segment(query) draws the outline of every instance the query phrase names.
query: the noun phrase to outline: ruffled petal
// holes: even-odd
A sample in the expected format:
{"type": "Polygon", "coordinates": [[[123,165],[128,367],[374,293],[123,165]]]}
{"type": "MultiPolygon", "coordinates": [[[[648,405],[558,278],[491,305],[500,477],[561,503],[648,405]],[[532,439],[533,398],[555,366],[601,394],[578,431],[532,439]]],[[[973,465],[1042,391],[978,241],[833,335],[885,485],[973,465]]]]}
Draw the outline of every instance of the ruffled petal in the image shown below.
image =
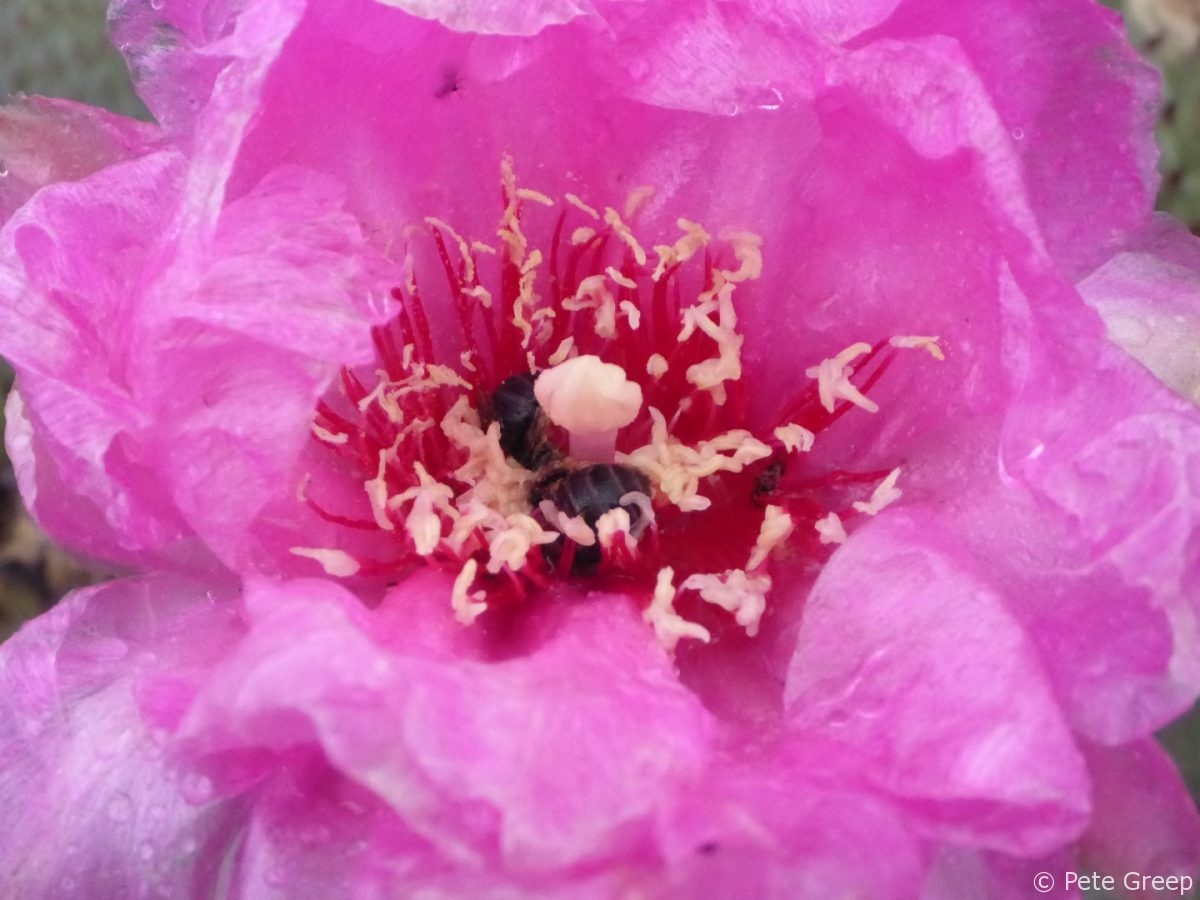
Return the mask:
{"type": "Polygon", "coordinates": [[[88,509],[103,510],[106,529],[95,529],[96,515],[76,521],[63,498],[43,489],[31,502],[35,515],[56,538],[95,557],[123,564],[158,563],[197,569],[211,564],[211,555],[193,539],[197,534],[226,565],[249,569],[273,566],[244,537],[268,499],[293,494],[301,476],[292,470],[307,441],[312,409],[342,364],[370,358],[370,323],[379,313],[371,292],[376,273],[357,224],[340,210],[340,191],[325,178],[296,170],[279,170],[249,194],[223,208],[211,236],[206,225],[180,229],[177,210],[191,210],[182,157],[170,151],[119,164],[78,183],[47,187],[0,231],[0,299],[11,312],[2,347],[19,371],[25,415],[37,437],[9,436],[23,481],[61,484],[88,509]],[[20,456],[35,441],[44,453],[36,465],[20,456]]]}
{"type": "Polygon", "coordinates": [[[855,748],[866,757],[864,775],[903,805],[925,833],[1021,856],[1046,852],[1073,838],[1084,827],[1089,810],[1087,773],[1051,693],[1032,646],[995,591],[971,571],[969,557],[942,533],[931,515],[914,512],[889,516],[859,531],[826,565],[808,601],[785,693],[792,728],[855,748]]]}
{"type": "Polygon", "coordinates": [[[1139,229],[1152,205],[1158,182],[1153,127],[1159,100],[1159,76],[1130,46],[1119,14],[1094,3],[1078,0],[1033,6],[1014,0],[989,4],[963,4],[948,0],[912,0],[901,5],[893,17],[869,35],[870,41],[911,43],[940,34],[953,39],[987,94],[991,111],[1001,125],[993,140],[979,148],[986,155],[1014,153],[1020,164],[1012,173],[1020,180],[1042,241],[1061,272],[1072,280],[1086,273],[1118,247],[1123,235],[1139,229]]]}
{"type": "Polygon", "coordinates": [[[668,866],[669,897],[721,896],[740,897],[876,896],[894,898],[916,897],[925,866],[924,849],[905,820],[903,810],[881,798],[848,787],[844,748],[807,739],[788,744],[746,747],[719,756],[690,790],[683,791],[661,827],[663,852],[668,866]]]}
{"type": "Polygon", "coordinates": [[[240,789],[256,771],[261,778],[296,748],[319,747],[336,769],[376,793],[443,855],[471,866],[499,863],[517,872],[536,872],[601,860],[632,850],[645,835],[651,815],[704,763],[710,721],[696,701],[673,679],[669,662],[634,611],[617,598],[599,596],[571,607],[554,633],[523,655],[490,661],[397,652],[414,626],[412,611],[436,597],[440,606],[449,606],[449,583],[440,577],[423,577],[405,583],[377,610],[368,612],[352,594],[324,581],[258,584],[246,594],[254,625],[247,639],[216,671],[181,727],[190,752],[215,761],[205,773],[219,782],[219,771],[241,771],[240,789]]]}
{"type": "Polygon", "coordinates": [[[0,109],[0,224],[4,221],[38,189],[53,182],[78,180],[106,166],[145,153],[159,138],[158,130],[152,125],[68,101],[33,97],[18,100],[0,109]]]}
{"type": "MultiPolygon", "coordinates": [[[[149,682],[167,675],[179,686],[236,638],[238,627],[229,607],[213,603],[222,590],[170,579],[153,577],[112,583],[74,593],[52,611],[31,622],[0,648],[0,681],[6,701],[0,711],[0,825],[6,837],[0,850],[8,890],[23,897],[61,897],[80,893],[138,897],[178,891],[181,885],[200,895],[215,891],[229,838],[239,828],[236,809],[218,804],[202,808],[189,803],[189,781],[170,765],[164,753],[163,736],[141,716],[141,693],[149,682]]],[[[188,693],[181,689],[169,703],[161,690],[157,694],[162,712],[177,714],[188,693]]]]}

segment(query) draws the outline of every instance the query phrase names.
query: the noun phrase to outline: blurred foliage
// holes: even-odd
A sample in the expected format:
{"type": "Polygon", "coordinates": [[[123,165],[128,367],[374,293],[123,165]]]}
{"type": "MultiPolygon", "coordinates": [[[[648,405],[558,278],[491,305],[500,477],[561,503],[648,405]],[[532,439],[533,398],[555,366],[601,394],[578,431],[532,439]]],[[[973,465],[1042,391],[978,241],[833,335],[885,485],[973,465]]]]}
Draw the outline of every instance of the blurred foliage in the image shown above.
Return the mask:
{"type": "Polygon", "coordinates": [[[110,109],[128,115],[149,119],[147,111],[133,90],[124,61],[109,41],[106,30],[106,0],[0,0],[0,97],[18,93],[42,94],[72,99],[110,109]]]}

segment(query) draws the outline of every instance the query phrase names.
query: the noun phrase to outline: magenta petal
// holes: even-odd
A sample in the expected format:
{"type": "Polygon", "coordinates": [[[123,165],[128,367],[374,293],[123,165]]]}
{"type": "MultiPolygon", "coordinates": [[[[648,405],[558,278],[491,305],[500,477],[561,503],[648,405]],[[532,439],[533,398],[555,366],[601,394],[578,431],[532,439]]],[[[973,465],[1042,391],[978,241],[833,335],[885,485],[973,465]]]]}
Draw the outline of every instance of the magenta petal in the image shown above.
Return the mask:
{"type": "MultiPolygon", "coordinates": [[[[1152,738],[1132,744],[1113,748],[1086,746],[1085,751],[1095,787],[1093,819],[1081,842],[1081,854],[1086,863],[1122,882],[1127,872],[1161,876],[1189,876],[1194,880],[1200,876],[1200,815],[1172,760],[1152,738]]],[[[1152,891],[1133,891],[1130,896],[1160,896],[1152,891]]]]}
{"type": "Polygon", "coordinates": [[[907,45],[943,35],[955,42],[984,89],[1001,127],[988,151],[1020,158],[1018,176],[1037,223],[1037,232],[1062,273],[1074,279],[1086,273],[1113,251],[1123,235],[1139,228],[1152,204],[1157,182],[1153,125],[1159,97],[1159,75],[1130,47],[1119,14],[1094,3],[1075,0],[1034,6],[1015,0],[985,4],[964,4],[949,0],[911,0],[871,36],[907,45]]]}
{"type": "Polygon", "coordinates": [[[897,898],[916,897],[925,863],[923,848],[907,823],[901,808],[877,797],[845,787],[846,772],[830,771],[832,762],[845,759],[837,746],[816,746],[808,740],[746,752],[744,758],[721,754],[691,789],[683,791],[663,826],[663,846],[675,891],[668,896],[760,897],[861,896],[897,898]]]}
{"type": "Polygon", "coordinates": [[[447,582],[428,578],[404,586],[405,601],[370,612],[341,587],[318,581],[255,585],[247,594],[254,624],[245,642],[216,671],[182,726],[191,752],[264,761],[304,746],[319,746],[336,769],[375,792],[446,855],[480,862],[496,858],[515,870],[538,871],[627,852],[647,827],[647,819],[699,768],[706,753],[709,720],[694,699],[674,681],[668,659],[648,638],[636,611],[609,597],[574,608],[560,629],[530,654],[491,663],[388,652],[389,632],[409,629],[407,601],[425,592],[449,600],[447,582]]]}
{"type": "MultiPolygon", "coordinates": [[[[0,853],[7,891],[22,897],[57,897],[77,895],[146,896],[191,884],[198,893],[208,893],[216,883],[225,845],[236,826],[231,809],[218,805],[201,808],[188,803],[188,782],[168,765],[163,748],[164,732],[155,732],[141,716],[139,698],[143,686],[167,673],[180,686],[189,671],[201,671],[237,633],[236,621],[212,602],[217,591],[184,582],[154,577],[113,583],[77,592],[6,642],[0,652],[0,686],[6,699],[0,710],[0,853]]],[[[179,689],[169,702],[160,690],[163,714],[177,714],[189,691],[179,689]]]]}
{"type": "MultiPolygon", "coordinates": [[[[145,236],[169,232],[184,179],[178,154],[162,153],[112,167],[80,183],[47,187],[8,222],[0,236],[0,299],[10,311],[10,326],[0,343],[20,372],[26,419],[40,424],[37,440],[48,453],[38,464],[37,480],[65,487],[87,509],[104,510],[105,529],[56,509],[66,499],[46,489],[32,499],[33,511],[51,534],[93,556],[135,565],[157,558],[173,565],[203,566],[210,557],[191,538],[196,533],[227,565],[269,569],[274,563],[247,545],[244,535],[268,499],[293,493],[302,475],[291,470],[308,441],[310,419],[317,399],[342,366],[369,355],[376,257],[365,248],[358,224],[340,210],[340,191],[328,179],[296,170],[280,170],[223,211],[201,257],[188,241],[166,247],[149,244],[145,236]],[[162,272],[164,252],[175,253],[162,272]]],[[[33,467],[14,443],[14,457],[29,486],[33,467]]]]}
{"type": "Polygon", "coordinates": [[[963,551],[937,529],[935,518],[915,512],[890,516],[864,527],[833,557],[819,577],[805,611],[785,693],[792,727],[800,732],[839,741],[868,755],[865,772],[870,780],[902,803],[928,834],[1021,855],[1046,852],[1073,838],[1085,824],[1089,809],[1087,773],[1045,680],[1035,653],[1018,624],[1008,615],[999,596],[973,573],[963,551]]]}

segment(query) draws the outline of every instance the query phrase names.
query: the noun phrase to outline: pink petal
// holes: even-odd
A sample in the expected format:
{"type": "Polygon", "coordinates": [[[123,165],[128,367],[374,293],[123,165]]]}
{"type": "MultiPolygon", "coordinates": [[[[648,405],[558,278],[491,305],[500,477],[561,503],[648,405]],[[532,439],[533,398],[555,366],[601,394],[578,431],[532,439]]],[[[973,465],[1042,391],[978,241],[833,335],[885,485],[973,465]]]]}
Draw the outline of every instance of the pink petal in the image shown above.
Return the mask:
{"type": "Polygon", "coordinates": [[[663,847],[674,889],[668,896],[790,897],[845,896],[916,897],[924,866],[924,852],[899,808],[875,796],[848,788],[847,767],[838,764],[846,758],[836,745],[821,745],[808,739],[781,745],[732,747],[731,752],[715,757],[714,764],[693,787],[682,792],[663,829],[663,847]]]}
{"type": "Polygon", "coordinates": [[[34,97],[15,101],[0,109],[0,220],[4,221],[39,188],[55,182],[78,180],[110,164],[139,155],[158,138],[157,129],[148,124],[68,101],[34,97]]]}
{"type": "Polygon", "coordinates": [[[6,642],[0,655],[0,681],[6,701],[0,713],[0,809],[6,889],[21,897],[62,897],[84,893],[107,896],[146,896],[188,885],[201,894],[215,889],[224,848],[237,827],[236,810],[219,805],[199,809],[186,799],[193,785],[165,761],[162,732],[156,734],[139,715],[138,692],[147,681],[168,672],[176,679],[205,664],[236,634],[236,624],[212,602],[215,590],[161,577],[110,583],[75,593],[6,642]]]}
{"type": "Polygon", "coordinates": [[[157,559],[167,564],[201,567],[211,558],[192,537],[197,534],[227,565],[268,568],[274,564],[245,539],[259,511],[273,497],[293,495],[301,476],[292,467],[309,441],[309,424],[316,401],[343,364],[368,357],[376,258],[365,250],[357,224],[340,210],[340,193],[326,179],[296,170],[279,170],[250,193],[225,207],[213,235],[154,245],[148,239],[170,232],[183,176],[178,155],[163,153],[116,165],[80,183],[47,187],[7,223],[0,240],[0,300],[12,311],[10,328],[3,337],[5,352],[18,368],[26,419],[39,425],[36,441],[47,454],[36,467],[13,451],[25,484],[66,485],[67,497],[45,489],[32,502],[34,512],[55,537],[96,557],[132,564],[157,559]],[[103,512],[105,528],[96,530],[97,514],[77,520],[66,498],[103,512]]]}
{"type": "Polygon", "coordinates": [[[412,611],[435,598],[448,608],[450,584],[438,576],[410,580],[373,613],[340,587],[318,581],[254,586],[247,595],[254,624],[245,642],[216,671],[182,726],[192,751],[215,755],[223,767],[236,757],[266,773],[283,755],[302,747],[320,747],[336,769],[375,792],[444,855],[481,864],[495,858],[516,871],[537,872],[626,853],[645,832],[648,819],[702,764],[707,748],[708,717],[672,677],[669,660],[648,636],[637,612],[613,597],[572,606],[558,628],[530,653],[490,662],[403,653],[387,647],[418,623],[412,611]]]}
{"type": "Polygon", "coordinates": [[[808,601],[786,689],[790,723],[800,732],[840,742],[866,755],[864,775],[903,805],[926,834],[1021,855],[1046,852],[1073,838],[1087,821],[1087,775],[1030,644],[993,589],[971,572],[967,555],[939,530],[931,516],[914,511],[886,517],[862,529],[826,564],[808,601]]]}

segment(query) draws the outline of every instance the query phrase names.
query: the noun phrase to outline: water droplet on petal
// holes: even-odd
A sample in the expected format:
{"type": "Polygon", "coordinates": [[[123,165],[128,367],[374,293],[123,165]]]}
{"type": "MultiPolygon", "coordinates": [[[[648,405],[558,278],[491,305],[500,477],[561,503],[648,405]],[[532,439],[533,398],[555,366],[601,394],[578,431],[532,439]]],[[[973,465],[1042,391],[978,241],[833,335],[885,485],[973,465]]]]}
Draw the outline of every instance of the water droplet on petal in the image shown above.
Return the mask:
{"type": "Polygon", "coordinates": [[[194,804],[202,804],[207,802],[211,799],[213,792],[213,784],[209,778],[199,773],[186,773],[180,784],[181,793],[188,802],[194,804]]]}
{"type": "Polygon", "coordinates": [[[1011,129],[1011,134],[1014,140],[1019,141],[1023,139],[1025,135],[1023,129],[1019,127],[1011,129]]]}

